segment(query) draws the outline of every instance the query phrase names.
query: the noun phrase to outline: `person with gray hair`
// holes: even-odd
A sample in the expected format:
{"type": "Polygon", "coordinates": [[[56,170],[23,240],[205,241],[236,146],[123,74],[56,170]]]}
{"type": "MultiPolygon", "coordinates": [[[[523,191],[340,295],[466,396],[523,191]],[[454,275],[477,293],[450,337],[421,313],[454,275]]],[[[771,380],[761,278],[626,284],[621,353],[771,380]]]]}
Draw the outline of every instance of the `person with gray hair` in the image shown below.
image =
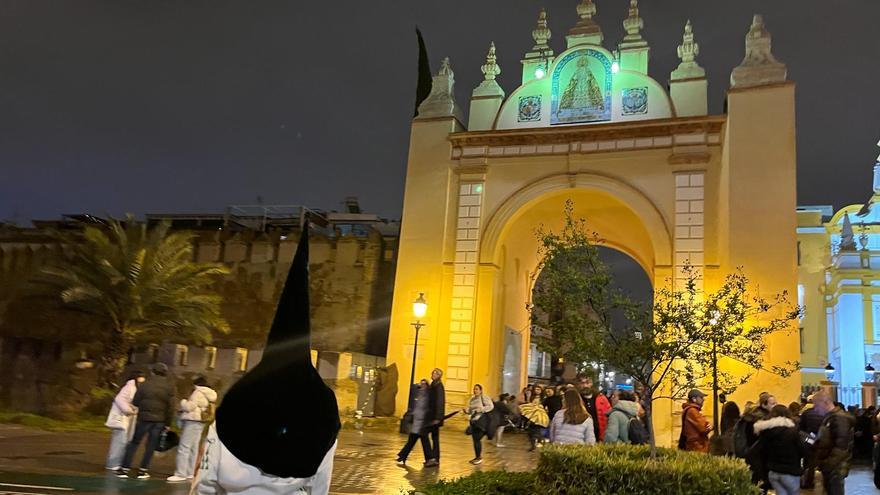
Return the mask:
{"type": "Polygon", "coordinates": [[[835,405],[833,398],[825,391],[816,393],[813,397],[814,409],[824,416],[814,447],[816,452],[816,460],[823,479],[823,486],[827,495],[844,495],[844,485],[849,469],[849,464],[852,457],[855,421],[850,415],[835,405]]]}

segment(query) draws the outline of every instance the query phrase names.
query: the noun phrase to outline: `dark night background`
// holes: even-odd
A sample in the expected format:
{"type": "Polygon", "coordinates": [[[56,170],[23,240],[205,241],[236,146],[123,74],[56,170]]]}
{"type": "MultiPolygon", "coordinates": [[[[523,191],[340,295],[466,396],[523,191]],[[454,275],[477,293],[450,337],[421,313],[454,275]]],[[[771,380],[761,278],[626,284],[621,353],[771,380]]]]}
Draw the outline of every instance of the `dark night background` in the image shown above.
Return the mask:
{"type": "MultiPolygon", "coordinates": [[[[26,224],[31,218],[56,218],[63,213],[218,212],[229,204],[297,204],[336,209],[345,195],[358,195],[365,210],[393,217],[400,216],[409,132],[417,73],[416,23],[423,29],[433,71],[443,56],[450,55],[457,82],[456,100],[466,109],[490,40],[495,40],[503,73],[498,80],[509,94],[518,85],[521,57],[532,45],[531,33],[540,7],[548,8],[555,52],[562,52],[566,31],[576,22],[576,0],[386,1],[347,2],[179,0],[121,1],[1,0],[0,15],[0,219],[26,224]]],[[[867,200],[880,130],[878,91],[880,48],[876,28],[880,7],[878,0],[642,0],[643,34],[652,46],[651,75],[664,84],[678,62],[676,52],[686,19],[691,17],[701,52],[698,59],[710,76],[710,113],[721,113],[730,72],[742,59],[744,39],[753,13],[764,13],[776,56],[788,65],[790,79],[797,82],[799,204],[844,204],[867,200]]],[[[608,48],[620,41],[628,0],[596,0],[608,48]]]]}

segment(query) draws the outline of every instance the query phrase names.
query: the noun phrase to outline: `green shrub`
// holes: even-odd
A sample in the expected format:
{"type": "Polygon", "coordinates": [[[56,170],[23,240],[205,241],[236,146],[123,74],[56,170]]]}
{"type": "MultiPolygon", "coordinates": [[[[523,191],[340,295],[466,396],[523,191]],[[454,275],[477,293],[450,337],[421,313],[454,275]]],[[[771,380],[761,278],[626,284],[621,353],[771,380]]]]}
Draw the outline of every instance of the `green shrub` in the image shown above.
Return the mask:
{"type": "Polygon", "coordinates": [[[450,481],[439,481],[413,493],[419,493],[427,495],[532,495],[540,492],[535,490],[535,476],[533,472],[520,472],[489,471],[485,472],[476,472],[471,475],[450,481]]]}
{"type": "Polygon", "coordinates": [[[751,482],[751,475],[746,465],[741,460],[662,448],[658,448],[657,458],[651,460],[649,446],[614,445],[584,446],[553,446],[542,450],[536,473],[536,486],[541,487],[542,493],[602,495],[606,494],[683,495],[748,495],[757,494],[758,490],[751,482]]]}

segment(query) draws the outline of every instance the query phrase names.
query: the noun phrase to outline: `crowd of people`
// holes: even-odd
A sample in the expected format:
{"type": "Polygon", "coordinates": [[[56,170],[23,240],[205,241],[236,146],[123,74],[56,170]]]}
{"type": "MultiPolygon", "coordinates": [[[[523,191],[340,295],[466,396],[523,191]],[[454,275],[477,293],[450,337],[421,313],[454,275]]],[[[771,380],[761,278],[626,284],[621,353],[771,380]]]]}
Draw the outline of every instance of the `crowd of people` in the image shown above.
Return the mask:
{"type": "Polygon", "coordinates": [[[160,447],[160,440],[176,425],[180,431],[177,448],[175,473],[166,480],[170,482],[190,482],[193,478],[200,445],[206,425],[213,422],[215,406],[218,396],[203,376],[195,376],[192,381],[192,389],[185,399],[178,401],[175,380],[169,373],[167,365],[160,363],[153,366],[148,377],[143,371],[136,371],[115,396],[105,424],[111,431],[111,441],[105,467],[121,478],[135,477],[139,479],[150,479],[149,468],[153,455],[160,447]],[[136,453],[141,443],[145,443],[140,463],[133,469],[136,453]]]}
{"type": "Polygon", "coordinates": [[[579,375],[575,383],[550,386],[532,383],[515,396],[504,393],[494,400],[487,395],[479,383],[474,386],[466,407],[446,416],[444,408],[445,394],[441,380],[442,372],[438,369],[433,371],[431,383],[423,379],[416,387],[409,407],[404,419],[408,435],[407,442],[398,454],[397,463],[405,466],[409,455],[417,442],[421,441],[425,467],[437,467],[440,461],[439,440],[439,429],[450,416],[461,413],[469,419],[465,433],[473,439],[474,457],[470,462],[475,465],[482,463],[482,443],[484,438],[494,442],[496,447],[504,448],[503,438],[506,429],[517,429],[527,433],[529,440],[529,450],[533,451],[545,443],[594,445],[598,442],[643,444],[648,442],[647,426],[644,422],[644,408],[637,393],[619,390],[608,396],[594,388],[592,379],[586,375],[579,375]]]}
{"type": "MultiPolygon", "coordinates": [[[[756,402],[747,402],[742,409],[734,402],[724,402],[717,433],[702,411],[706,396],[701,390],[690,390],[682,409],[678,449],[708,454],[741,458],[749,466],[753,482],[765,493],[772,488],[778,495],[797,494],[802,489],[813,489],[816,484],[815,471],[821,472],[824,491],[830,495],[842,494],[853,453],[877,457],[880,452],[880,416],[874,408],[848,410],[825,392],[818,392],[786,406],[778,403],[774,395],[762,392],[756,402]]],[[[466,433],[472,438],[474,451],[473,465],[482,463],[482,441],[486,438],[502,449],[505,428],[525,431],[529,439],[529,451],[539,448],[545,443],[593,445],[600,443],[644,444],[648,442],[648,426],[645,421],[646,405],[636,391],[618,390],[607,394],[596,389],[589,375],[578,375],[574,383],[549,386],[530,384],[515,396],[503,393],[496,399],[490,399],[480,384],[476,385],[466,407],[449,415],[445,414],[441,370],[435,370],[430,383],[425,379],[419,384],[408,413],[411,417],[408,441],[398,455],[397,462],[403,466],[416,442],[421,441],[427,468],[439,466],[439,428],[449,416],[460,413],[468,417],[466,433]]]]}

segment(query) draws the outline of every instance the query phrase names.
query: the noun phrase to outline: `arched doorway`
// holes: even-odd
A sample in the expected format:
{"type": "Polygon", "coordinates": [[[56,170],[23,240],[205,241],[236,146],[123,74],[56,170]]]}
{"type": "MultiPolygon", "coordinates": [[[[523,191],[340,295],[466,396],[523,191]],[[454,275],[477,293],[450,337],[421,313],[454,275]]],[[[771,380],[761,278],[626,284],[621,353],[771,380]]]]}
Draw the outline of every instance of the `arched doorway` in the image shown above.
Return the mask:
{"type": "Polygon", "coordinates": [[[493,392],[517,392],[528,379],[528,366],[531,348],[529,313],[527,309],[538,261],[538,241],[534,230],[540,226],[557,232],[562,226],[565,201],[573,201],[575,218],[586,218],[588,227],[598,233],[610,261],[623,270],[625,260],[641,271],[644,282],[641,290],[650,294],[655,280],[670,277],[671,244],[667,224],[651,201],[633,187],[608,177],[579,174],[553,177],[537,182],[509,198],[498,210],[487,226],[481,253],[483,267],[491,265],[494,272],[494,280],[485,297],[477,297],[477,333],[486,332],[483,337],[474,340],[485,345],[482,349],[489,358],[483,366],[475,360],[474,379],[489,384],[493,392]]]}
{"type": "MultiPolygon", "coordinates": [[[[535,337],[545,330],[541,321],[537,324],[533,321],[529,331],[531,343],[528,352],[527,374],[529,383],[540,382],[556,383],[573,381],[577,372],[586,368],[596,375],[596,382],[602,387],[610,390],[615,388],[628,389],[634,385],[629,377],[618,374],[613,368],[606,368],[604,364],[567,363],[562,359],[538,348],[535,337]]],[[[597,244],[599,258],[612,277],[611,288],[623,292],[633,301],[641,304],[646,308],[650,308],[653,301],[653,285],[643,267],[630,256],[616,249],[597,244]]],[[[513,356],[506,341],[504,360],[505,378],[509,379],[507,373],[518,364],[518,356],[513,356]]],[[[546,280],[545,273],[539,273],[534,281],[533,294],[546,280]]],[[[623,328],[625,323],[623,314],[612,315],[615,328],[623,328]]],[[[554,316],[543,313],[540,308],[536,308],[540,320],[548,324],[554,316]]],[[[508,387],[504,386],[504,391],[508,391],[508,387]]]]}

